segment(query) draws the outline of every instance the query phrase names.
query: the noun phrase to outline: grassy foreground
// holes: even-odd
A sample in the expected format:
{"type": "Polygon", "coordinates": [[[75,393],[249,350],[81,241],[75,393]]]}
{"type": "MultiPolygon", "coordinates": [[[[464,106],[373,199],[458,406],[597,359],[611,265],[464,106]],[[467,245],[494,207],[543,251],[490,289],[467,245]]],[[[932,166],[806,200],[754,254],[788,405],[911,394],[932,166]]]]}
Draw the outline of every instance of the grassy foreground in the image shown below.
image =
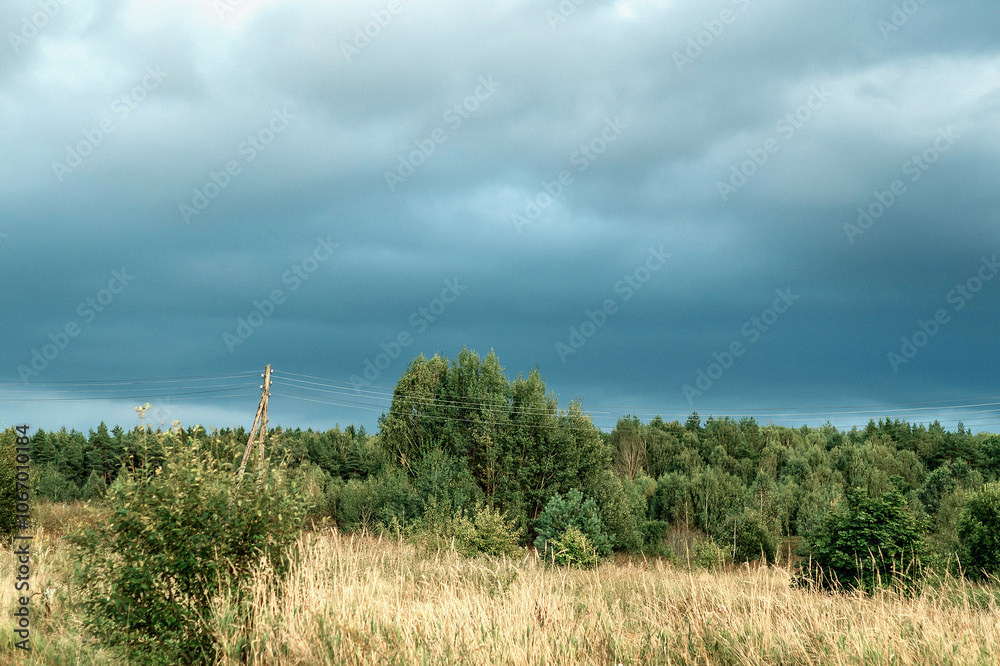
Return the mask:
{"type": "MultiPolygon", "coordinates": [[[[290,664],[614,664],[623,663],[739,664],[1000,664],[1000,589],[949,581],[910,598],[889,591],[872,597],[820,593],[789,587],[789,572],[779,567],[714,571],[679,569],[661,560],[619,559],[589,571],[549,568],[529,554],[517,561],[466,560],[450,552],[423,556],[406,544],[328,531],[302,537],[297,564],[282,581],[263,571],[252,583],[252,603],[242,609],[220,594],[213,624],[223,651],[219,663],[290,664]]],[[[32,620],[33,655],[26,660],[14,654],[10,617],[14,607],[14,559],[9,550],[0,550],[0,663],[123,664],[85,639],[80,618],[72,612],[71,555],[59,540],[59,524],[100,520],[100,513],[85,507],[71,511],[55,506],[41,507],[42,519],[34,548],[33,589],[55,588],[49,605],[36,596],[32,620]]]]}

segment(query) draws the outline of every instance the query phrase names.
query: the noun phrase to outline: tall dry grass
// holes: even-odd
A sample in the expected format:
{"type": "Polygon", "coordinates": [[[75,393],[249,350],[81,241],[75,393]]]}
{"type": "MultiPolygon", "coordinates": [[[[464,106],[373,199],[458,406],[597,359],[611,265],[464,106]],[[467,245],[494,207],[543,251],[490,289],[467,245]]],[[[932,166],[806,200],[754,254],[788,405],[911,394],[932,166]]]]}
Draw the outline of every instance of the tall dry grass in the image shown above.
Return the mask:
{"type": "MultiPolygon", "coordinates": [[[[739,569],[717,572],[676,568],[661,560],[619,558],[590,571],[555,569],[530,556],[516,561],[467,560],[453,553],[423,555],[404,543],[328,531],[301,537],[297,564],[281,579],[264,570],[247,584],[248,603],[239,605],[234,594],[220,593],[212,622],[222,650],[220,664],[632,664],[1000,664],[1000,585],[980,586],[951,579],[912,597],[890,591],[870,597],[792,589],[786,569],[739,569]]],[[[78,504],[72,506],[39,504],[32,579],[34,591],[54,591],[48,603],[40,596],[33,598],[32,635],[33,654],[27,660],[13,650],[14,560],[9,549],[0,548],[0,649],[0,664],[124,664],[89,639],[73,606],[72,552],[58,537],[71,524],[88,524],[105,518],[100,509],[78,504]]]]}
{"type": "Polygon", "coordinates": [[[71,610],[71,601],[74,593],[71,576],[75,563],[72,553],[60,537],[76,528],[92,526],[108,518],[110,511],[98,505],[81,502],[70,504],[39,502],[32,506],[33,538],[30,545],[31,565],[30,580],[30,655],[14,648],[15,641],[20,639],[14,635],[13,614],[25,592],[15,590],[17,562],[9,545],[0,546],[0,656],[0,665],[15,664],[71,664],[102,665],[118,663],[108,651],[101,649],[84,634],[82,618],[71,610]]]}
{"type": "Polygon", "coordinates": [[[216,626],[225,665],[248,660],[255,664],[419,664],[423,663],[504,664],[611,664],[624,663],[747,664],[1000,664],[1000,592],[951,580],[936,589],[911,597],[889,591],[872,597],[822,593],[790,587],[788,571],[778,568],[713,572],[679,570],[660,560],[609,562],[592,571],[554,569],[529,556],[519,561],[466,560],[450,552],[425,557],[404,544],[361,537],[347,537],[332,531],[300,543],[300,560],[283,581],[263,572],[250,587],[251,601],[242,612],[228,596],[219,600],[216,626]]]}

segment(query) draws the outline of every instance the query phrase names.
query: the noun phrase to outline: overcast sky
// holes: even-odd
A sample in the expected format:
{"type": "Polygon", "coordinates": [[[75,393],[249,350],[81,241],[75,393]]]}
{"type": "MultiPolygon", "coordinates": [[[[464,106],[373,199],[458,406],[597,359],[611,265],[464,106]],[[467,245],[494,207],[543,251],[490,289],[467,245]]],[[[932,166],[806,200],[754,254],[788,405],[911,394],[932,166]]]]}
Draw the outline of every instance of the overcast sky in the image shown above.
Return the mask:
{"type": "Polygon", "coordinates": [[[0,269],[4,318],[0,362],[0,423],[88,429],[101,422],[138,425],[135,404],[154,403],[147,420],[249,427],[259,398],[260,372],[272,363],[271,425],[323,428],[354,423],[373,430],[406,363],[418,354],[496,351],[510,378],[537,368],[564,408],[576,396],[605,431],[625,412],[683,420],[688,413],[755,417],[760,423],[860,425],[885,415],[995,431],[1000,427],[1000,263],[1000,6],[994,1],[734,0],[323,2],[312,0],[7,0],[0,7],[0,269]]]}

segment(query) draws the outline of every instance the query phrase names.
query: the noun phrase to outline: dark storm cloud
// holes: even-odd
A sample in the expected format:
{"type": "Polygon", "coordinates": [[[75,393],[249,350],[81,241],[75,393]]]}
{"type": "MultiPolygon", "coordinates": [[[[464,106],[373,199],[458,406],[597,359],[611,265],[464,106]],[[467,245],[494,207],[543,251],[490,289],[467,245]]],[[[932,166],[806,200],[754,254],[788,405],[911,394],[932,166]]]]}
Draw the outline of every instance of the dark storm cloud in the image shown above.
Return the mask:
{"type": "MultiPolygon", "coordinates": [[[[69,324],[81,331],[28,382],[255,373],[265,364],[338,382],[348,394],[306,394],[337,405],[273,400],[285,425],[373,424],[386,403],[350,384],[378,359],[372,390],[389,392],[410,358],[420,353],[496,350],[512,376],[539,366],[552,391],[602,407],[599,425],[611,427],[618,413],[747,410],[948,400],[989,396],[1000,336],[995,327],[1000,281],[985,281],[961,309],[949,295],[1000,249],[996,195],[1000,86],[994,5],[988,2],[821,3],[645,0],[581,3],[563,16],[559,3],[334,3],[247,1],[220,15],[211,2],[65,1],[42,23],[37,2],[13,2],[1,8],[0,132],[1,247],[7,316],[0,374],[27,397],[52,396],[53,385],[24,386],[21,370],[69,324]],[[904,365],[889,360],[941,308],[950,318],[904,365]],[[738,341],[746,350],[699,396],[683,390],[738,341]],[[135,277],[109,300],[102,292],[122,269],[135,277]],[[797,298],[772,321],[767,312],[783,290],[797,298]],[[671,255],[656,271],[642,273],[651,249],[671,255]],[[386,350],[405,333],[411,342],[392,359],[386,350]],[[579,330],[588,321],[595,329],[577,348],[579,330]],[[449,280],[464,287],[445,305],[449,280]]],[[[97,419],[135,421],[128,399],[113,403],[3,403],[5,423],[25,413],[40,424],[94,426],[97,419]]],[[[177,401],[156,407],[165,418],[222,425],[243,423],[256,389],[252,376],[243,399],[177,401]]]]}

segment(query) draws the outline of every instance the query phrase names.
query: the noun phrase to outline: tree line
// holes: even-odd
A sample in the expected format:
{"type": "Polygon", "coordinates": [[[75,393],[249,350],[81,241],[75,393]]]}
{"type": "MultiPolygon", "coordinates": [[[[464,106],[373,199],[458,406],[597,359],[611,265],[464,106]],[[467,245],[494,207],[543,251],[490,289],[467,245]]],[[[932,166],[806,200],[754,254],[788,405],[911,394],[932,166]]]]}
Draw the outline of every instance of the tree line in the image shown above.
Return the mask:
{"type": "MultiPolygon", "coordinates": [[[[521,544],[546,547],[547,539],[538,542],[540,525],[588,525],[590,549],[605,543],[604,551],[643,552],[683,557],[671,535],[686,534],[700,559],[725,561],[774,560],[781,544],[804,543],[805,551],[829,537],[834,518],[874,508],[865,502],[888,502],[918,533],[922,561],[960,567],[976,555],[962,539],[962,518],[974,498],[994,488],[1000,474],[1000,436],[972,433],[960,423],[954,431],[887,418],[844,432],[832,426],[792,428],[727,417],[702,419],[695,411],[684,423],[624,416],[609,434],[596,428],[577,401],[562,411],[537,370],[510,380],[493,351],[483,357],[465,348],[455,359],[419,356],[410,363],[397,384],[389,411],[380,417],[375,435],[353,426],[323,431],[274,428],[269,431],[266,454],[298,474],[313,518],[331,520],[344,530],[401,530],[434,516],[472,516],[483,508],[505,517],[521,544]],[[563,517],[544,514],[551,504],[563,517]]],[[[119,477],[157,466],[165,442],[182,445],[196,439],[219,460],[233,462],[248,437],[242,428],[208,432],[199,426],[154,432],[138,426],[130,430],[101,424],[87,435],[75,430],[36,431],[30,441],[36,497],[65,502],[100,498],[119,477]]]]}

